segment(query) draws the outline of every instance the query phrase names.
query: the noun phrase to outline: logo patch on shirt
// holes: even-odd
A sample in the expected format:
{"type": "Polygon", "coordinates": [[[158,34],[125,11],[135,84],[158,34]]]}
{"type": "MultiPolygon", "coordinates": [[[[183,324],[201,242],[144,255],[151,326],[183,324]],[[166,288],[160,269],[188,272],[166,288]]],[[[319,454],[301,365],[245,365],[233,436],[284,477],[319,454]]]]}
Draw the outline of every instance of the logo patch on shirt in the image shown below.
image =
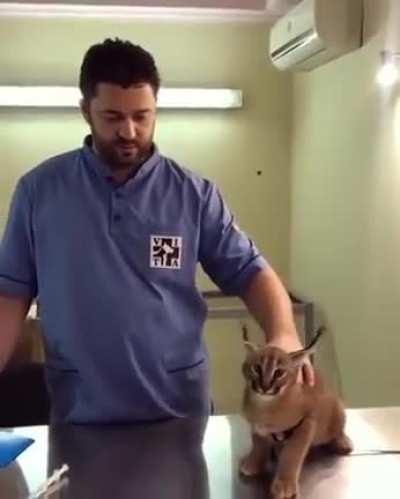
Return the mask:
{"type": "Polygon", "coordinates": [[[172,236],[151,235],[150,267],[155,268],[181,269],[182,247],[182,237],[172,236]]]}

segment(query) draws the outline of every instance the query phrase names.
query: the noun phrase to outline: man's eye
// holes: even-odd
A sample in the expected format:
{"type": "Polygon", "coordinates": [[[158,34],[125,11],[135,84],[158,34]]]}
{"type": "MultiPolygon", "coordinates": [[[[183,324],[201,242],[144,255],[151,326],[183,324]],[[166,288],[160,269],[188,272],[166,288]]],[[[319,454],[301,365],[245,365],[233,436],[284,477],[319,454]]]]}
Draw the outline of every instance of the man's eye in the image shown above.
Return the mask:
{"type": "Polygon", "coordinates": [[[146,114],[142,115],[139,115],[136,119],[137,122],[140,123],[145,123],[149,120],[149,116],[146,114]]]}
{"type": "Polygon", "coordinates": [[[105,121],[109,123],[114,123],[119,121],[120,119],[117,117],[105,117],[105,121]]]}

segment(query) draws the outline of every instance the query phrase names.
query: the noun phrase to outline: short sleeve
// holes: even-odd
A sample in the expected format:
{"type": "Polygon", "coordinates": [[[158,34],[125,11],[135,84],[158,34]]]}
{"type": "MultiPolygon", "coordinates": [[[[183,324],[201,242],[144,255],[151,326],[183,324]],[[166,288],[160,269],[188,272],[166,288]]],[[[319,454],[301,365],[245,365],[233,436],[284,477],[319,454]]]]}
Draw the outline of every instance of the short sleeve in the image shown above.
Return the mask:
{"type": "Polygon", "coordinates": [[[37,284],[35,267],[34,248],[34,241],[32,223],[32,205],[27,185],[24,183],[24,179],[20,179],[13,194],[5,230],[0,245],[0,294],[15,296],[29,297],[34,298],[37,294],[37,284]]]}
{"type": "Polygon", "coordinates": [[[208,182],[207,191],[204,197],[204,203],[201,220],[201,225],[199,259],[204,270],[218,287],[227,295],[240,295],[245,289],[252,276],[258,271],[268,266],[266,260],[262,257],[250,238],[235,224],[233,216],[215,185],[208,182]]]}

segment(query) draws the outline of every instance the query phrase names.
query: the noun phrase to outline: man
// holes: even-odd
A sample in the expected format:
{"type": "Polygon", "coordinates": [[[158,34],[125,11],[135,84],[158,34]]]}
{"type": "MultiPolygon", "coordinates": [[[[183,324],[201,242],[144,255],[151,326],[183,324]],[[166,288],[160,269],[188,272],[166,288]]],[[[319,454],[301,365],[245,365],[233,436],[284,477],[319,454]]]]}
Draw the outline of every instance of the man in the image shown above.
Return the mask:
{"type": "MultiPolygon", "coordinates": [[[[92,131],[81,148],[49,159],[22,177],[15,190],[0,251],[0,368],[4,365],[15,344],[17,335],[32,299],[38,297],[46,347],[46,374],[50,391],[53,420],[76,423],[151,420],[208,413],[209,402],[207,357],[201,332],[207,311],[204,302],[195,285],[195,270],[198,262],[224,293],[240,295],[265,332],[267,340],[288,350],[300,348],[287,295],[279,279],[244,233],[237,228],[229,211],[214,184],[197,176],[161,155],[153,142],[156,116],[156,102],[160,79],[152,56],[140,47],[127,42],[108,39],[88,49],[82,64],[80,78],[82,113],[92,131]]],[[[312,369],[308,366],[308,380],[312,382],[312,369]]]]}

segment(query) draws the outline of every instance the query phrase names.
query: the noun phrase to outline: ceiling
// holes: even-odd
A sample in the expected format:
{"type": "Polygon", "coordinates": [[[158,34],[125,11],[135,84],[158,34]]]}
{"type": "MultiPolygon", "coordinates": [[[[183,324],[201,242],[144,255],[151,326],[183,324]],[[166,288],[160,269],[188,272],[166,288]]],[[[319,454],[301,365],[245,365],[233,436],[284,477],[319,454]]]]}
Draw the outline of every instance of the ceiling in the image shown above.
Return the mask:
{"type": "Polygon", "coordinates": [[[139,17],[146,15],[154,17],[184,17],[189,15],[198,20],[215,17],[228,20],[232,19],[243,20],[263,21],[274,20],[284,14],[301,0],[65,0],[56,3],[52,0],[19,0],[15,2],[0,0],[0,15],[63,15],[72,14],[97,15],[102,12],[106,15],[118,14],[139,17]]]}

